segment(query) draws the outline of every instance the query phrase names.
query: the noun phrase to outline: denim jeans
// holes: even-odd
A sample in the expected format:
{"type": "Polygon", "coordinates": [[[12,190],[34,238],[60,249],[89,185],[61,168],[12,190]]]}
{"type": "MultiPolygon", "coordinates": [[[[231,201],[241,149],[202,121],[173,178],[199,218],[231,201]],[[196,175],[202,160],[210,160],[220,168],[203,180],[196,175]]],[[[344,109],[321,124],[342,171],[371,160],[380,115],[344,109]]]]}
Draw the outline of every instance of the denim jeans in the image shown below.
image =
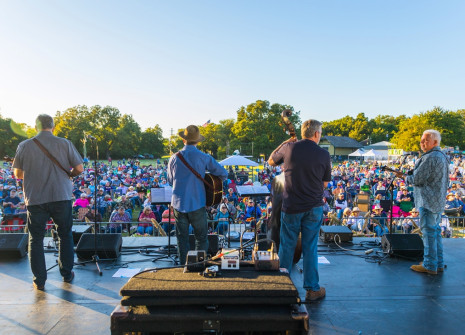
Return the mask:
{"type": "Polygon", "coordinates": [[[441,221],[441,213],[434,213],[427,209],[422,207],[419,208],[420,218],[420,228],[423,235],[424,252],[423,265],[428,270],[436,271],[438,267],[442,268],[444,267],[442,237],[441,236],[441,228],[439,225],[441,221]]]}
{"type": "Polygon", "coordinates": [[[302,236],[301,240],[303,251],[303,270],[304,278],[303,285],[304,289],[316,291],[320,289],[319,282],[317,245],[318,241],[320,227],[323,220],[323,207],[320,206],[303,213],[293,214],[288,214],[282,211],[281,218],[280,243],[279,251],[280,267],[287,269],[290,274],[293,264],[293,258],[299,234],[300,231],[302,236]]]}
{"type": "Polygon", "coordinates": [[[59,241],[59,256],[58,263],[61,276],[66,279],[70,277],[74,262],[74,249],[72,231],[72,203],[69,199],[68,201],[61,201],[53,202],[37,205],[27,206],[28,216],[27,225],[29,232],[29,258],[34,282],[38,285],[44,285],[47,278],[47,275],[44,252],[44,245],[43,241],[46,229],[46,224],[51,217],[56,225],[59,241]]]}
{"type": "Polygon", "coordinates": [[[208,251],[208,243],[207,234],[208,228],[206,211],[204,207],[191,212],[183,213],[174,209],[174,215],[176,222],[176,232],[178,247],[178,253],[180,264],[184,265],[186,262],[187,254],[189,250],[189,225],[192,225],[194,230],[195,242],[195,250],[201,250],[208,251]]]}
{"type": "Polygon", "coordinates": [[[137,228],[137,232],[142,235],[147,234],[152,235],[153,233],[153,226],[148,226],[146,227],[142,226],[138,226],[137,228]]]}

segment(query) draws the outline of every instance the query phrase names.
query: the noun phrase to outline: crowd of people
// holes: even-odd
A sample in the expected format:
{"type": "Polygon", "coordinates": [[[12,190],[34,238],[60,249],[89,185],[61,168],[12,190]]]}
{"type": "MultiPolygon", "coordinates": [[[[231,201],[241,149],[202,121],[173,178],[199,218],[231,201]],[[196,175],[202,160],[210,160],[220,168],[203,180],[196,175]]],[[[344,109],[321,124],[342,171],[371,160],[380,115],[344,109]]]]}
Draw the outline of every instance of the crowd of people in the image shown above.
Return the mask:
{"type": "MultiPolygon", "coordinates": [[[[174,231],[174,215],[169,216],[168,206],[151,204],[150,188],[167,187],[167,161],[142,166],[138,160],[126,159],[117,161],[99,162],[97,170],[92,163],[85,163],[84,173],[75,178],[73,193],[74,197],[73,208],[75,221],[108,222],[105,230],[109,232],[126,232],[145,236],[158,234],[158,229],[152,224],[152,219],[157,221],[165,231],[174,231]],[[96,171],[98,171],[98,182],[96,183],[96,171]],[[130,224],[138,221],[137,226],[130,224]]],[[[418,232],[418,212],[412,190],[402,178],[396,178],[392,172],[383,170],[383,163],[375,161],[364,162],[354,161],[344,161],[333,165],[330,181],[324,191],[324,212],[326,224],[343,224],[360,234],[375,234],[380,237],[389,230],[389,218],[390,194],[393,193],[393,228],[407,233],[418,232]],[[357,204],[358,194],[368,194],[370,198],[370,210],[362,211],[357,204]]],[[[229,167],[228,177],[224,182],[224,196],[221,204],[207,209],[207,218],[214,223],[209,228],[211,233],[225,234],[231,222],[249,224],[253,227],[259,221],[261,231],[266,231],[272,205],[271,196],[255,198],[240,197],[235,186],[253,185],[250,173],[238,167],[229,167]]],[[[462,175],[465,168],[465,157],[450,155],[450,183],[441,226],[444,237],[452,237],[451,222],[456,216],[464,216],[465,184],[462,175]]],[[[21,181],[14,178],[10,163],[5,163],[0,172],[0,198],[4,225],[12,216],[20,218],[22,222],[26,222],[26,212],[21,181]]],[[[281,171],[279,167],[272,167],[265,163],[264,168],[256,174],[260,185],[266,185],[271,192],[271,182],[281,171]]],[[[401,165],[397,162],[391,162],[388,166],[394,166],[401,171],[411,170],[417,157],[411,156],[401,165]]]]}

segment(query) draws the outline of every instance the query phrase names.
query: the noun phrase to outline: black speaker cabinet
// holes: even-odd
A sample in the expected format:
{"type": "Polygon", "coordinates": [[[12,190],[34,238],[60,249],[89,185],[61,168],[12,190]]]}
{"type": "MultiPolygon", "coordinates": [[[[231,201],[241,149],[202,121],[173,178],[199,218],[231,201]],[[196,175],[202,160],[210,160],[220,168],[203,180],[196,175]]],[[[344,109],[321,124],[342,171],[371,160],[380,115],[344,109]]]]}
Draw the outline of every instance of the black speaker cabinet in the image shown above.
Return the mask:
{"type": "Polygon", "coordinates": [[[92,226],[90,225],[73,225],[72,230],[73,237],[73,241],[75,246],[77,245],[81,237],[84,233],[91,233],[92,229],[92,226]]]}
{"type": "Polygon", "coordinates": [[[96,237],[96,248],[97,256],[101,259],[112,259],[117,258],[121,254],[122,244],[122,235],[117,233],[109,233],[105,234],[82,234],[80,239],[76,248],[76,254],[80,259],[87,260],[91,259],[95,252],[94,247],[95,249],[95,235],[96,237]]]}
{"type": "Polygon", "coordinates": [[[0,234],[0,258],[21,258],[25,256],[27,252],[28,242],[28,234],[22,233],[6,233],[4,234],[0,234]]]}
{"type": "MultiPolygon", "coordinates": [[[[208,236],[207,234],[209,245],[207,253],[208,255],[212,256],[216,255],[219,249],[219,236],[215,234],[209,234],[208,236]]],[[[190,234],[189,237],[190,250],[195,250],[195,239],[194,234],[190,234]]]]}
{"type": "Polygon", "coordinates": [[[423,258],[424,247],[423,242],[421,238],[418,234],[386,234],[382,236],[381,242],[383,251],[394,257],[397,256],[401,257],[414,258],[423,258]]]}

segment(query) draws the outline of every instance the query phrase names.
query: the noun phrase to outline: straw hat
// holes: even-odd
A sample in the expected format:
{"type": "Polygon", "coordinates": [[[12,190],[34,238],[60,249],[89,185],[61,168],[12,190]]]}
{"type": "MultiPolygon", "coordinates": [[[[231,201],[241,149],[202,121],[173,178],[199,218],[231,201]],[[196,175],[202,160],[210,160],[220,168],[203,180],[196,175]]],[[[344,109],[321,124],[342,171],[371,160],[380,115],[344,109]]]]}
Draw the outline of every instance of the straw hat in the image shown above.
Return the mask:
{"type": "Polygon", "coordinates": [[[410,211],[410,213],[419,213],[419,212],[415,207],[411,209],[413,210],[410,211]]]}
{"type": "Polygon", "coordinates": [[[191,142],[196,143],[205,140],[204,136],[201,135],[198,127],[194,125],[188,125],[185,130],[181,132],[179,132],[179,136],[188,142],[191,142]]]}
{"type": "Polygon", "coordinates": [[[382,210],[383,208],[378,204],[374,206],[376,207],[373,208],[373,210],[382,210]]]}
{"type": "Polygon", "coordinates": [[[360,209],[357,207],[353,207],[352,212],[360,212],[360,209]]]}

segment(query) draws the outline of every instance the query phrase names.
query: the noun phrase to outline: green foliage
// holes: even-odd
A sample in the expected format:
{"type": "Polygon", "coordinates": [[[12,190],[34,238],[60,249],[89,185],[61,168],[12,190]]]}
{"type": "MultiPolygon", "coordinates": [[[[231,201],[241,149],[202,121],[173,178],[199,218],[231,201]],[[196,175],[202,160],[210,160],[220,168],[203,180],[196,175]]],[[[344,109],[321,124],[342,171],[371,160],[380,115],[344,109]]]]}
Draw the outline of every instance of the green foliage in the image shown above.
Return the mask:
{"type": "Polygon", "coordinates": [[[154,125],[156,126],[152,128],[148,128],[142,133],[141,140],[139,151],[143,154],[147,153],[155,156],[153,157],[159,157],[163,156],[164,152],[163,137],[163,131],[159,125],[154,125]]]}
{"type": "MultiPolygon", "coordinates": [[[[183,146],[182,140],[177,134],[181,129],[169,138],[163,138],[162,130],[158,124],[143,131],[131,115],[123,114],[115,107],[108,106],[102,107],[97,105],[92,107],[77,106],[55,113],[55,135],[70,139],[82,154],[85,148],[91,159],[95,158],[97,148],[101,160],[110,156],[115,159],[131,157],[136,154],[152,154],[158,158],[180,150],[183,146]],[[85,139],[84,134],[90,134],[97,139],[98,149],[91,140],[85,139]]],[[[387,140],[406,150],[419,150],[419,141],[424,129],[436,129],[442,133],[442,146],[459,146],[463,150],[465,146],[465,110],[449,111],[435,106],[432,110],[409,117],[405,116],[379,115],[371,120],[360,112],[355,118],[348,115],[336,120],[323,123],[323,135],[348,136],[360,141],[369,138],[372,143],[387,140]]],[[[236,119],[223,119],[218,124],[212,123],[199,129],[206,140],[198,144],[199,149],[209,153],[219,160],[239,149],[243,155],[252,155],[256,158],[261,154],[269,155],[277,146],[289,137],[281,123],[281,115],[284,108],[293,110],[292,106],[271,103],[265,100],[258,100],[248,105],[239,107],[236,119]]],[[[0,116],[0,140],[3,144],[0,148],[0,157],[6,155],[13,156],[17,146],[22,140],[36,135],[35,129],[0,116]]],[[[295,112],[290,118],[296,129],[297,136],[300,138],[301,121],[299,112],[295,112]]]]}
{"type": "MultiPolygon", "coordinates": [[[[232,150],[241,149],[241,154],[257,156],[261,153],[269,154],[282,142],[289,137],[283,130],[281,123],[281,114],[284,109],[294,109],[290,106],[277,104],[270,105],[268,101],[257,100],[255,103],[250,104],[246,107],[242,106],[237,112],[237,120],[231,130],[234,136],[231,140],[230,146],[232,150]]],[[[294,113],[290,118],[296,128],[300,127],[300,118],[299,113],[294,113]]]]}

